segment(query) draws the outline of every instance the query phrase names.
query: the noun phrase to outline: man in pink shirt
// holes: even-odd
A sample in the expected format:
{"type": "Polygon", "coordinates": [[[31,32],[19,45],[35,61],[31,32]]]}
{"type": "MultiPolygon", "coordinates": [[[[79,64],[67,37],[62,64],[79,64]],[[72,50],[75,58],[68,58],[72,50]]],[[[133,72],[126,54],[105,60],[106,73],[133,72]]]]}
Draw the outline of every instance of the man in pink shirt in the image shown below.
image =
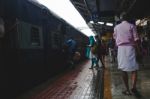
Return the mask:
{"type": "Polygon", "coordinates": [[[122,92],[123,94],[127,95],[131,95],[131,94],[132,91],[133,93],[137,91],[136,89],[137,75],[137,71],[139,68],[138,64],[136,60],[135,49],[136,46],[137,48],[137,42],[139,39],[136,29],[136,27],[132,24],[130,24],[127,20],[126,22],[127,18],[125,15],[124,15],[121,23],[115,26],[114,30],[114,34],[113,35],[116,42],[116,44],[118,47],[118,57],[117,55],[118,61],[118,70],[119,68],[122,72],[122,76],[126,89],[126,90],[122,92]],[[130,91],[129,89],[128,80],[128,73],[126,72],[131,72],[132,84],[131,92],[130,91]]]}

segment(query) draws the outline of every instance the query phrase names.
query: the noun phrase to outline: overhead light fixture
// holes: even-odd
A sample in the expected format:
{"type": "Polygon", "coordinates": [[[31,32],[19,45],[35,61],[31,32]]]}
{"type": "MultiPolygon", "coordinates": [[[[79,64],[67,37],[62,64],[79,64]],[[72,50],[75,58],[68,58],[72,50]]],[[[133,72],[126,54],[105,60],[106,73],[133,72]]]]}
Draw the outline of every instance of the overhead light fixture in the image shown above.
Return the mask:
{"type": "Polygon", "coordinates": [[[94,24],[94,21],[90,21],[89,23],[94,24]]]}
{"type": "Polygon", "coordinates": [[[136,22],[136,25],[139,25],[141,21],[139,18],[136,22]]]}
{"type": "Polygon", "coordinates": [[[147,20],[146,20],[140,24],[142,25],[140,26],[146,26],[147,24],[147,20]]]}
{"type": "Polygon", "coordinates": [[[97,22],[100,24],[104,24],[104,22],[97,22]]]}
{"type": "Polygon", "coordinates": [[[113,23],[106,23],[107,26],[113,26],[113,23]]]}

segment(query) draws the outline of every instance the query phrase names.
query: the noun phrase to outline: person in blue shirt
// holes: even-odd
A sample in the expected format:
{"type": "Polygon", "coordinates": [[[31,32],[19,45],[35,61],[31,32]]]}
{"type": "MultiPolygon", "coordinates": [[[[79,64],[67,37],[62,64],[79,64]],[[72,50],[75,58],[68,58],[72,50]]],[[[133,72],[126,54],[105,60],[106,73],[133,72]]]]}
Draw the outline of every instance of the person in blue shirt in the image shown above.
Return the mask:
{"type": "Polygon", "coordinates": [[[77,48],[77,42],[72,38],[71,38],[67,40],[66,43],[67,44],[70,55],[73,56],[74,55],[77,48]]]}
{"type": "MultiPolygon", "coordinates": [[[[77,49],[77,42],[72,38],[74,37],[70,37],[65,43],[66,47],[67,46],[68,60],[70,65],[73,66],[74,64],[73,58],[77,49]]],[[[72,66],[72,68],[73,68],[73,67],[72,66]]]]}

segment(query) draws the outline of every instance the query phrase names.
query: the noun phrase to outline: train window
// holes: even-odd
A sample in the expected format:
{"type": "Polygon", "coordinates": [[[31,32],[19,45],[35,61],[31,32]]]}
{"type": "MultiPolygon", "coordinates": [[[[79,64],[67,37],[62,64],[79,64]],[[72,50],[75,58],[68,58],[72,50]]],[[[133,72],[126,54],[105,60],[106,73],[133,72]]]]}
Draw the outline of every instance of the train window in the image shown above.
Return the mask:
{"type": "Polygon", "coordinates": [[[40,46],[40,40],[39,29],[35,27],[31,27],[31,45],[34,46],[40,46]]]}
{"type": "Polygon", "coordinates": [[[59,49],[61,45],[61,40],[59,32],[53,31],[55,32],[51,32],[51,45],[52,49],[59,49]]]}

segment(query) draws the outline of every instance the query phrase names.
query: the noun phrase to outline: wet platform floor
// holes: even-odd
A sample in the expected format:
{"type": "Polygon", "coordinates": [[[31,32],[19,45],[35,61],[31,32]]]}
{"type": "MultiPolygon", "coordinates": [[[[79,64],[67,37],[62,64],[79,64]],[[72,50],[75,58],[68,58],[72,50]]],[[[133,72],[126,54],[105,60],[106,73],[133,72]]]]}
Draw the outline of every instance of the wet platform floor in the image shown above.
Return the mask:
{"type": "Polygon", "coordinates": [[[28,92],[23,95],[20,96],[16,99],[98,99],[99,96],[100,98],[99,91],[100,88],[99,84],[101,80],[97,80],[100,79],[104,76],[101,74],[103,70],[99,70],[98,72],[95,68],[93,70],[89,69],[90,65],[90,61],[87,61],[77,66],[75,69],[66,71],[67,72],[63,73],[52,79],[28,92]]]}
{"type": "MultiPolygon", "coordinates": [[[[121,72],[117,69],[117,64],[110,64],[109,67],[110,74],[111,80],[111,92],[112,98],[110,99],[150,99],[150,57],[146,57],[143,59],[144,65],[144,67],[141,63],[140,66],[138,73],[138,77],[137,84],[138,93],[136,94],[132,94],[131,96],[127,96],[122,94],[122,91],[125,90],[124,84],[123,84],[121,76],[121,72]]],[[[129,85],[131,89],[131,73],[129,73],[129,85]]]]}
{"type": "MultiPolygon", "coordinates": [[[[121,73],[117,68],[117,64],[115,63],[110,63],[107,57],[106,62],[106,68],[105,70],[101,69],[102,70],[98,71],[94,68],[93,70],[89,69],[90,65],[90,61],[87,61],[83,63],[78,66],[73,70],[66,71],[66,72],[61,74],[54,78],[28,92],[23,95],[20,96],[16,99],[150,99],[150,57],[145,57],[144,62],[145,66],[140,65],[140,69],[138,73],[138,78],[137,87],[140,96],[135,95],[127,96],[123,95],[122,92],[124,90],[124,86],[121,77],[121,73]],[[104,88],[104,92],[102,92],[103,90],[103,86],[104,88]],[[104,82],[102,81],[104,78],[104,82]]],[[[131,84],[131,82],[129,79],[129,84],[131,84]]]]}

